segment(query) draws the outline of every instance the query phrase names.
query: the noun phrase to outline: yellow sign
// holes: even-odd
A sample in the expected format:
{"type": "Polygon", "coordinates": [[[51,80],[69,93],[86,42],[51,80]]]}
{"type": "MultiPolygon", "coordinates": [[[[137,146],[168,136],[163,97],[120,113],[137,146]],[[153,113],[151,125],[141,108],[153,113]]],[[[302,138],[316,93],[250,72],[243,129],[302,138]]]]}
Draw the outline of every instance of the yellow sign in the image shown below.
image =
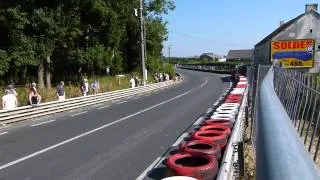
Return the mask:
{"type": "Polygon", "coordinates": [[[285,68],[294,68],[309,67],[313,67],[314,61],[314,47],[315,41],[312,39],[298,39],[296,40],[288,40],[272,41],[271,46],[271,59],[274,64],[278,64],[285,68]]]}

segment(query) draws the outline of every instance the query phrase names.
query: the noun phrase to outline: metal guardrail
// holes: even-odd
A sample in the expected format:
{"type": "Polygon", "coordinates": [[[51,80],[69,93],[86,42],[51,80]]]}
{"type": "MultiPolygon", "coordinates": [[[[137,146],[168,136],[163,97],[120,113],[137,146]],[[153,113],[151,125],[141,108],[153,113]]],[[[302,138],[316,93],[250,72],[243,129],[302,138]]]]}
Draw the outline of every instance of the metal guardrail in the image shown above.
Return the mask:
{"type": "Polygon", "coordinates": [[[309,179],[320,179],[319,173],[313,162],[297,134],[291,122],[291,120],[274,90],[274,86],[273,82],[274,78],[273,69],[270,69],[264,78],[258,91],[256,105],[257,110],[256,114],[257,116],[255,128],[256,130],[255,134],[256,144],[256,179],[266,179],[279,180],[288,179],[292,180],[309,179]]]}
{"type": "Polygon", "coordinates": [[[143,93],[152,91],[158,89],[165,88],[176,83],[171,80],[170,81],[162,82],[134,88],[126,89],[115,91],[86,96],[67,99],[64,101],[54,101],[40,104],[39,106],[34,107],[28,106],[24,106],[11,110],[0,110],[0,124],[7,124],[11,123],[39,117],[56,113],[70,110],[95,104],[127,97],[143,93]]]}
{"type": "Polygon", "coordinates": [[[315,162],[320,166],[319,150],[320,138],[319,126],[320,118],[320,74],[310,74],[279,68],[274,68],[275,77],[274,75],[275,90],[286,111],[308,150],[312,155],[315,162]]]}
{"type": "Polygon", "coordinates": [[[227,65],[213,66],[215,65],[208,65],[192,64],[181,64],[177,65],[178,68],[194,70],[207,71],[211,72],[224,73],[230,73],[234,71],[235,70],[235,66],[227,65]]]}

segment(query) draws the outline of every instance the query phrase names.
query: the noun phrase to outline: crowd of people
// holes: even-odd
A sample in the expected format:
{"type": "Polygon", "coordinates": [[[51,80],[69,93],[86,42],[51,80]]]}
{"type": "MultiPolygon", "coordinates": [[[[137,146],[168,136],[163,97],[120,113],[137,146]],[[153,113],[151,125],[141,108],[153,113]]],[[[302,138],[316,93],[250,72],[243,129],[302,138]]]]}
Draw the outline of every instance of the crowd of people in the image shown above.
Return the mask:
{"type": "Polygon", "coordinates": [[[156,73],[154,74],[154,78],[158,84],[159,81],[160,82],[167,81],[171,79],[169,74],[165,73],[160,73],[162,72],[158,73],[156,73]]]}
{"type": "MultiPolygon", "coordinates": [[[[10,110],[15,108],[19,106],[18,105],[17,93],[13,85],[8,85],[5,90],[4,92],[4,96],[2,98],[2,108],[5,110],[10,110]]],[[[80,89],[82,96],[86,96],[90,94],[95,94],[99,93],[99,82],[95,79],[91,85],[90,85],[87,79],[83,79],[83,80],[80,85],[80,89]],[[92,91],[92,93],[89,92],[92,91]]],[[[28,98],[28,105],[34,106],[38,106],[40,104],[41,100],[41,96],[37,90],[36,84],[34,81],[29,89],[29,90],[27,98],[28,98]]],[[[56,88],[56,97],[58,101],[63,101],[66,99],[66,95],[64,87],[64,83],[62,80],[56,88]]],[[[163,73],[155,73],[154,76],[156,82],[161,82],[170,80],[170,78],[169,74],[163,73]]],[[[140,86],[142,83],[141,79],[140,79],[136,76],[132,76],[129,82],[130,82],[131,89],[132,88],[140,86]]]]}
{"type": "MultiPolygon", "coordinates": [[[[2,106],[3,110],[11,110],[17,107],[18,107],[18,102],[17,93],[13,85],[9,85],[5,88],[4,95],[2,98],[2,106]]],[[[35,81],[30,86],[29,91],[27,97],[28,105],[34,106],[38,106],[40,104],[41,100],[41,96],[37,90],[35,81]]],[[[81,84],[80,86],[80,90],[83,96],[85,96],[89,95],[90,88],[92,90],[92,94],[97,94],[99,91],[99,82],[95,80],[91,85],[90,87],[87,79],[84,79],[81,84]]],[[[56,97],[58,101],[62,101],[66,99],[66,95],[64,87],[64,83],[62,80],[56,88],[56,97]]]]}

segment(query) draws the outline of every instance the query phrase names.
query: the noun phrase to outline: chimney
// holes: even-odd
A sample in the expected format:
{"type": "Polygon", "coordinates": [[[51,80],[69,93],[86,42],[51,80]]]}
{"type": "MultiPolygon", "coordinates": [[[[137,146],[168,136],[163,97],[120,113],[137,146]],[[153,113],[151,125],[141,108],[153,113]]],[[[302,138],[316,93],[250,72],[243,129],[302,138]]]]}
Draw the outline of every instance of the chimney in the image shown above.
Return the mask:
{"type": "Polygon", "coordinates": [[[281,20],[279,25],[280,27],[285,24],[285,21],[281,20]]]}
{"type": "Polygon", "coordinates": [[[315,4],[306,4],[305,7],[305,11],[306,13],[311,11],[312,10],[316,11],[317,13],[318,8],[318,4],[314,3],[315,4]]]}

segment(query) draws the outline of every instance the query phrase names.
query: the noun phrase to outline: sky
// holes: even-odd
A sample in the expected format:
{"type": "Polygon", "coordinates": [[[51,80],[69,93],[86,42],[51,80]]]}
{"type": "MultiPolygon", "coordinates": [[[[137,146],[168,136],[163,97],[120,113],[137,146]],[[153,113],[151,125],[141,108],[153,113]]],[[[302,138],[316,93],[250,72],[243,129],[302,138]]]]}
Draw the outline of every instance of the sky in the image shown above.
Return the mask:
{"type": "Polygon", "coordinates": [[[312,3],[318,3],[317,1],[299,0],[210,0],[174,0],[177,9],[164,16],[169,32],[168,39],[164,44],[163,54],[168,57],[170,48],[170,57],[183,57],[198,56],[204,53],[213,53],[221,55],[226,55],[230,49],[250,49],[261,40],[277,28],[281,20],[287,22],[305,12],[305,4],[312,3]]]}

